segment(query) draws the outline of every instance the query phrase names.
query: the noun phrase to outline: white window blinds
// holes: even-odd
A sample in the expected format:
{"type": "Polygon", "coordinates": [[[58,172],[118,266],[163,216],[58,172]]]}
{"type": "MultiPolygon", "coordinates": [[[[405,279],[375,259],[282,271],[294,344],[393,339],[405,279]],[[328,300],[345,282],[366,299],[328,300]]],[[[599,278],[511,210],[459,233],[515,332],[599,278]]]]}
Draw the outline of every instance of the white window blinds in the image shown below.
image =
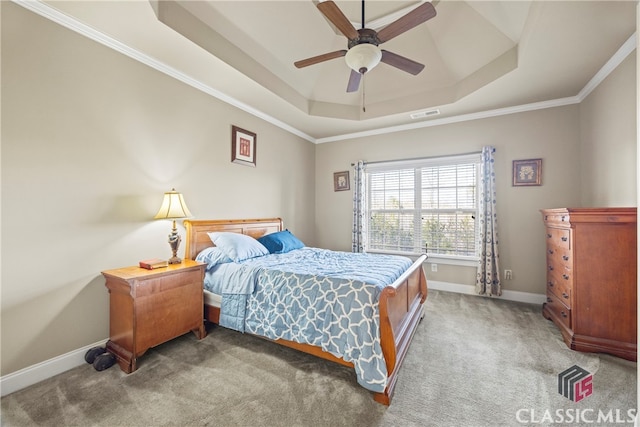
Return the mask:
{"type": "Polygon", "coordinates": [[[438,254],[453,257],[476,257],[475,237],[480,153],[468,155],[368,164],[365,170],[367,188],[368,250],[414,254],[424,252],[427,247],[430,254],[438,254]]]}

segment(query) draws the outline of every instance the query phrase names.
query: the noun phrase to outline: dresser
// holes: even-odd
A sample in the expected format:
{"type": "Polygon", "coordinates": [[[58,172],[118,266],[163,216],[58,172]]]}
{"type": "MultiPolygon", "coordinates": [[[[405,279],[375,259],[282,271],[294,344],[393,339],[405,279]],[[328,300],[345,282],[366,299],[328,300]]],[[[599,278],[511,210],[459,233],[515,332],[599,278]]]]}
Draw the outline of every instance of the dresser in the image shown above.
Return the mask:
{"type": "Polygon", "coordinates": [[[547,279],[546,288],[546,301],[543,305],[543,316],[558,325],[567,346],[576,351],[609,353],[633,361],[637,361],[637,255],[636,208],[560,208],[541,210],[545,226],[547,279]]]}
{"type": "Polygon", "coordinates": [[[109,293],[110,307],[110,338],[106,346],[107,351],[113,354],[123,371],[130,373],[137,369],[137,361],[148,349],[191,331],[200,339],[206,335],[204,324],[203,284],[205,264],[189,260],[184,260],[179,264],[170,264],[168,267],[148,270],[135,266],[103,271],[109,293]]]}

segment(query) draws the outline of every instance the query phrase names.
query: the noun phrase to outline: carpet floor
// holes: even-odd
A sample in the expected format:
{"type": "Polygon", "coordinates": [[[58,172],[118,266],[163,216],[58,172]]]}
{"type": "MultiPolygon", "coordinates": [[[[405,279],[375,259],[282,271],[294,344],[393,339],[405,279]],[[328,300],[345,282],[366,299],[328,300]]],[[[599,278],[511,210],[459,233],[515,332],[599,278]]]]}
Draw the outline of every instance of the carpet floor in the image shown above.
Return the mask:
{"type": "Polygon", "coordinates": [[[387,407],[374,402],[370,393],[358,385],[353,370],[266,341],[219,327],[212,327],[204,340],[198,340],[191,333],[151,349],[141,358],[137,372],[126,375],[116,366],[99,373],[87,364],[2,398],[0,418],[2,427],[37,426],[468,426],[577,425],[633,425],[637,404],[637,363],[607,355],[580,353],[567,349],[556,326],[542,317],[541,306],[430,290],[424,319],[419,326],[401,371],[392,405],[387,407]],[[593,375],[593,393],[576,403],[558,393],[558,374],[576,364],[593,375]]]}

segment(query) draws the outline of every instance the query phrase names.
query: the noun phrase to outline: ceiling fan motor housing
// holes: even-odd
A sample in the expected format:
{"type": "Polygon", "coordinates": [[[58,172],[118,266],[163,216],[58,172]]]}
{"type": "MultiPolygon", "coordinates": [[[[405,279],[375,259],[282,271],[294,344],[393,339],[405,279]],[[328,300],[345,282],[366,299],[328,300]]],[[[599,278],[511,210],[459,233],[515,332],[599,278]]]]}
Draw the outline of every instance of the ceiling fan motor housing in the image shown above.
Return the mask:
{"type": "Polygon", "coordinates": [[[377,36],[377,32],[371,29],[366,28],[362,28],[357,30],[359,35],[357,38],[349,39],[348,44],[348,48],[350,49],[354,46],[364,43],[368,43],[377,46],[381,43],[380,42],[377,36]]]}

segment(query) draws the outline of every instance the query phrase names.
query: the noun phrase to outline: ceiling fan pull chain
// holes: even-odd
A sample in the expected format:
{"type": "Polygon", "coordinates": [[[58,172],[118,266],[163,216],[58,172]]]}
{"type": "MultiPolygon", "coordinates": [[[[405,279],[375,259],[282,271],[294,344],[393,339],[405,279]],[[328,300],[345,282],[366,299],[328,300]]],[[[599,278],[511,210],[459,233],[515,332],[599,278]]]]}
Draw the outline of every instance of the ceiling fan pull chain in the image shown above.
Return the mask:
{"type": "Polygon", "coordinates": [[[365,103],[365,89],[366,73],[362,75],[362,111],[365,112],[366,112],[365,103]]]}

